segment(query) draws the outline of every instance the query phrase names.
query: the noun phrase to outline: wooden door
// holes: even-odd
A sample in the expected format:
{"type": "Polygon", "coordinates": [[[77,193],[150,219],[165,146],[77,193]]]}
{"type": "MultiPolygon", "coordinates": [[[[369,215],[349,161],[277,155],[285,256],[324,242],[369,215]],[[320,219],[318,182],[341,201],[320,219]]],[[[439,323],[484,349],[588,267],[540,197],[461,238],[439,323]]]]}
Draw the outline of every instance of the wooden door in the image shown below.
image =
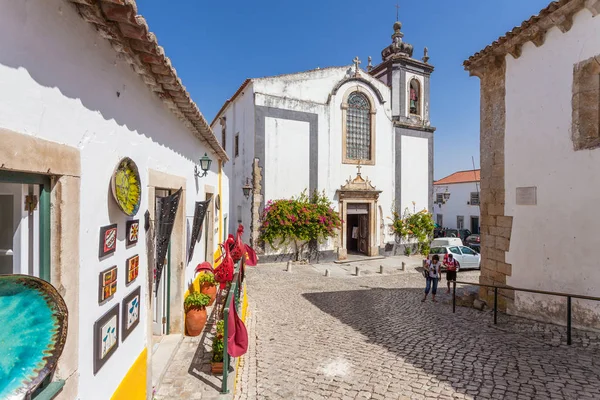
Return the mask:
{"type": "Polygon", "coordinates": [[[360,214],[359,217],[359,227],[358,248],[359,252],[364,253],[362,254],[368,255],[369,239],[369,214],[360,214]]]}

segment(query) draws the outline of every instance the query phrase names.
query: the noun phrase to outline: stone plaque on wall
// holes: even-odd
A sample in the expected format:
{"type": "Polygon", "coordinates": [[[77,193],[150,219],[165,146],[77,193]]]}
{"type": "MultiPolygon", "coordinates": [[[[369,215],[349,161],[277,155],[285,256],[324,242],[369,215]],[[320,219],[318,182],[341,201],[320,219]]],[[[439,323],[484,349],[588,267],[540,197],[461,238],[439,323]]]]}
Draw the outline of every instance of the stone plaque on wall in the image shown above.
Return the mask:
{"type": "Polygon", "coordinates": [[[516,187],[516,205],[537,205],[537,187],[516,187]]]}

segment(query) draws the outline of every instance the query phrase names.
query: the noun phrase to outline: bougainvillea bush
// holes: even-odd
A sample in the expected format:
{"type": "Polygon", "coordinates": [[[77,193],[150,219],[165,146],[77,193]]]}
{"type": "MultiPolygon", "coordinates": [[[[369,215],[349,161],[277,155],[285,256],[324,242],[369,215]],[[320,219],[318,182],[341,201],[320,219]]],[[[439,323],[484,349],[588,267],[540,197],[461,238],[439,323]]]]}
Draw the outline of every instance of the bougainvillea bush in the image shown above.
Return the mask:
{"type": "Polygon", "coordinates": [[[332,209],[330,200],[322,193],[315,192],[310,198],[304,190],[298,197],[290,199],[281,199],[268,202],[263,212],[261,220],[260,237],[261,241],[268,243],[272,248],[277,249],[282,247],[293,246],[295,260],[299,260],[305,245],[312,240],[323,242],[337,234],[337,230],[341,227],[341,221],[337,212],[332,209]]]}

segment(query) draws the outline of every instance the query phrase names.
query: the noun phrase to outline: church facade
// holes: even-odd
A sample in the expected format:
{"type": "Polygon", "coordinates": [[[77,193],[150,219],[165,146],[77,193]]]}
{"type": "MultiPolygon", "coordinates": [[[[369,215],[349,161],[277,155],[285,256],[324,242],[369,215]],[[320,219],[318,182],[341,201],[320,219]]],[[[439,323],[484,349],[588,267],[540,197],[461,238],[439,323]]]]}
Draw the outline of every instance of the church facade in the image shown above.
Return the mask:
{"type": "MultiPolygon", "coordinates": [[[[288,199],[304,192],[324,191],[340,214],[343,224],[338,236],[318,248],[320,257],[344,259],[352,252],[372,256],[402,250],[391,230],[393,212],[432,210],[433,178],[433,136],[435,129],[430,123],[429,100],[430,76],[434,68],[428,63],[427,50],[421,60],[413,59],[413,47],[404,41],[400,22],[395,22],[391,44],[382,51],[382,63],[372,67],[370,57],[366,70],[360,69],[358,56],[350,66],[333,67],[277,76],[246,80],[232,97],[223,106],[211,124],[232,162],[225,164],[225,171],[232,179],[228,226],[232,233],[240,222],[246,227],[245,239],[257,246],[262,209],[269,200],[288,199]]],[[[281,254],[283,250],[263,249],[265,256],[281,254]]]]}

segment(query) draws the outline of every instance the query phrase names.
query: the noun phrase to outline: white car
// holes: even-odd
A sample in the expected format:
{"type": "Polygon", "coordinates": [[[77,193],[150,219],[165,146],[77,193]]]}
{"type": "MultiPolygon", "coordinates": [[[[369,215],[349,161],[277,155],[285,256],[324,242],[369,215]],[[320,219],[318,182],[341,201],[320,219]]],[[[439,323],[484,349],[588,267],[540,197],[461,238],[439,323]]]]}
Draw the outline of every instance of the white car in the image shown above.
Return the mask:
{"type": "Polygon", "coordinates": [[[439,246],[435,247],[431,247],[429,257],[430,260],[432,256],[437,254],[442,262],[443,262],[447,254],[452,254],[454,259],[458,261],[460,269],[480,269],[481,261],[481,255],[468,247],[464,246],[439,246]]]}

